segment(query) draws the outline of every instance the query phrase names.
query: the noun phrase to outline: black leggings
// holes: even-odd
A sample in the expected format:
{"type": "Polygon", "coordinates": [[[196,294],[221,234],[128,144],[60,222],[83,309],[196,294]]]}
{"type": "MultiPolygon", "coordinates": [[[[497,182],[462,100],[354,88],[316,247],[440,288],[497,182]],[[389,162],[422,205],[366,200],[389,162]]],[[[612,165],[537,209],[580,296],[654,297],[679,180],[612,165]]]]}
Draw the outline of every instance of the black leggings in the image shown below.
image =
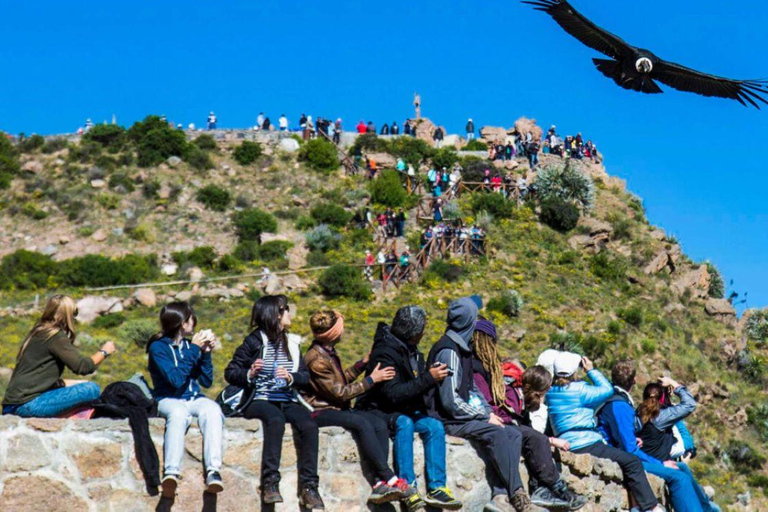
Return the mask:
{"type": "Polygon", "coordinates": [[[542,485],[551,489],[556,484],[560,477],[552,453],[548,437],[532,428],[524,425],[514,426],[522,435],[522,453],[526,467],[531,478],[530,479],[529,485],[534,482],[538,485],[542,485]]]}
{"type": "Polygon", "coordinates": [[[318,431],[318,426],[304,406],[294,402],[271,402],[263,400],[254,400],[243,412],[243,416],[247,419],[258,419],[262,421],[264,430],[263,443],[261,477],[261,485],[280,482],[280,474],[279,470],[285,425],[287,421],[293,428],[294,444],[298,453],[299,482],[303,485],[315,485],[319,484],[318,469],[318,450],[319,446],[318,431]]]}
{"type": "Polygon", "coordinates": [[[387,463],[389,452],[389,435],[387,423],[378,417],[367,412],[356,410],[339,410],[328,409],[317,412],[314,417],[319,428],[333,426],[341,427],[352,434],[357,444],[362,459],[369,464],[378,478],[386,482],[396,475],[387,463]]]}
{"type": "Polygon", "coordinates": [[[638,457],[622,450],[612,447],[600,442],[589,446],[572,451],[578,454],[589,454],[598,458],[609,459],[619,464],[624,476],[624,482],[626,486],[636,499],[641,510],[646,511],[651,510],[658,505],[658,501],[651,488],[642,464],[638,457]]]}

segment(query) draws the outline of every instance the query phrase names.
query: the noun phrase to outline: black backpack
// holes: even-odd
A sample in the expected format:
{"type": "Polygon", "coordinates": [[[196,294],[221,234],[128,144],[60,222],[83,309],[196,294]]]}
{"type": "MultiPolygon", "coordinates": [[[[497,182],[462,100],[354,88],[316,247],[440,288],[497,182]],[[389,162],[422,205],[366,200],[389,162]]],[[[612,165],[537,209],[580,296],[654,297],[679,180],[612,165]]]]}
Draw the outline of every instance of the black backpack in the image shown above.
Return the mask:
{"type": "Polygon", "coordinates": [[[251,387],[246,389],[233,385],[229,385],[220,392],[215,401],[219,404],[222,411],[225,417],[241,417],[244,409],[252,402],[255,392],[255,388],[251,387]]]}

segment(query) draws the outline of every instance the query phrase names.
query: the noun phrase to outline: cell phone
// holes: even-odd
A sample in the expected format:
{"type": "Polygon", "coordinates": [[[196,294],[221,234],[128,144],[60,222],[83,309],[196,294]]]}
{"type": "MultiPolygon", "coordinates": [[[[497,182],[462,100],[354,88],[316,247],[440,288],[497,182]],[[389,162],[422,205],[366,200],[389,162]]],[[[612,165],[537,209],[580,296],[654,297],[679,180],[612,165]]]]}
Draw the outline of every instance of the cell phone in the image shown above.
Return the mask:
{"type": "Polygon", "coordinates": [[[439,366],[443,364],[444,363],[436,362],[434,364],[433,362],[432,368],[438,367],[439,366]]]}

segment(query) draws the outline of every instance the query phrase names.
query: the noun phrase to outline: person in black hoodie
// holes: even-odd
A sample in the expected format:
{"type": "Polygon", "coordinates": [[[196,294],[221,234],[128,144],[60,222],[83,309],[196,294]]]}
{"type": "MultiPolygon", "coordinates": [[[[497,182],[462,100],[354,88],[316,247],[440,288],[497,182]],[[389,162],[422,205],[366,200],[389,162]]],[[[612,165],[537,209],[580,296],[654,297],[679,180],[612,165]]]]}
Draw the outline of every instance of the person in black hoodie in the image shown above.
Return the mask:
{"type": "MultiPolygon", "coordinates": [[[[387,421],[394,432],[394,453],[395,469],[398,475],[412,485],[416,482],[413,458],[413,440],[415,432],[421,436],[424,444],[427,486],[428,493],[424,501],[431,506],[443,509],[458,510],[462,505],[446,486],[446,456],[445,431],[442,422],[429,416],[424,398],[425,394],[449,375],[445,365],[437,365],[427,370],[423,356],[418,349],[418,344],[423,336],[427,313],[419,306],[409,305],[398,310],[390,327],[382,322],[378,325],[366,372],[370,374],[377,365],[394,368],[397,374],[392,380],[380,383],[358,399],[355,407],[378,415],[387,421]]],[[[406,504],[409,510],[415,510],[424,504],[415,500],[406,504]]]]}
{"type": "Polygon", "coordinates": [[[519,469],[522,443],[522,436],[518,429],[505,427],[500,418],[496,416],[477,388],[473,378],[473,364],[472,339],[478,314],[478,307],[472,298],[465,297],[452,302],[449,306],[447,317],[447,327],[444,335],[431,349],[427,359],[427,365],[440,364],[447,365],[450,372],[448,378],[442,381],[436,389],[431,389],[427,398],[431,416],[443,420],[447,434],[475,442],[484,457],[492,488],[507,491],[496,495],[483,509],[487,512],[505,512],[513,509],[517,512],[527,512],[531,510],[531,502],[522,482],[519,469]]]}
{"type": "Polygon", "coordinates": [[[299,348],[300,338],[287,332],[292,320],[287,299],[284,295],[262,297],[254,304],[250,325],[253,331],[236,350],[225,371],[225,378],[228,383],[249,391],[247,403],[238,405],[245,419],[258,419],[263,422],[264,434],[261,474],[261,492],[263,505],[284,502],[279,490],[280,473],[279,468],[286,421],[292,425],[295,445],[299,455],[298,465],[300,490],[299,502],[302,507],[311,510],[324,510],[324,505],[318,491],[318,427],[310,414],[310,407],[295,390],[309,385],[309,373],[299,348]]]}

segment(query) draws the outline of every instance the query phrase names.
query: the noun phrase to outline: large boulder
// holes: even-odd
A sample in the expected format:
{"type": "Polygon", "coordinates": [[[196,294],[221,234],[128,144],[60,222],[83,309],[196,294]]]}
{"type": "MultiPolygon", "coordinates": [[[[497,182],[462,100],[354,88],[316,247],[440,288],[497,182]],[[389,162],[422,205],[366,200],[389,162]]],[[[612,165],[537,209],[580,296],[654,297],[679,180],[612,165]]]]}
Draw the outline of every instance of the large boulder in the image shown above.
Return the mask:
{"type": "Polygon", "coordinates": [[[674,273],[676,269],[676,264],[681,254],[681,249],[679,245],[675,244],[663,249],[648,263],[644,269],[644,273],[648,275],[654,275],[666,269],[670,273],[674,273]]]}
{"type": "Polygon", "coordinates": [[[396,157],[388,153],[375,153],[369,152],[367,154],[368,158],[372,158],[376,163],[378,168],[395,168],[397,163],[396,157]]]}
{"type": "Polygon", "coordinates": [[[584,250],[592,253],[596,253],[602,250],[609,242],[613,233],[613,228],[609,223],[590,217],[581,217],[578,224],[587,234],[575,235],[568,240],[569,245],[574,249],[579,250],[584,250]]]}
{"type": "Polygon", "coordinates": [[[281,138],[279,145],[280,149],[289,153],[292,153],[299,150],[300,145],[298,141],[292,137],[281,138]]]}
{"type": "Polygon", "coordinates": [[[690,290],[691,296],[695,298],[702,299],[706,298],[708,294],[711,278],[706,265],[702,265],[697,268],[683,273],[671,284],[672,291],[681,296],[686,290],[690,290]]]}
{"type": "Polygon", "coordinates": [[[268,295],[273,295],[282,293],[285,291],[285,287],[283,281],[280,277],[271,273],[264,283],[264,293],[268,295]]]}
{"type": "Polygon", "coordinates": [[[508,130],[502,127],[484,126],[480,128],[480,135],[483,140],[490,143],[494,143],[507,140],[508,130]]]}
{"type": "Polygon", "coordinates": [[[729,325],[735,325],[736,321],[736,311],[733,305],[726,299],[709,298],[705,303],[705,312],[709,315],[722,322],[729,325]]]}
{"type": "Polygon", "coordinates": [[[78,315],[77,320],[82,323],[88,324],[92,322],[97,318],[102,315],[110,313],[117,313],[123,311],[123,306],[122,301],[118,298],[113,297],[91,296],[86,296],[77,302],[78,315]]]}
{"type": "Polygon", "coordinates": [[[42,163],[36,160],[32,160],[25,163],[21,166],[21,170],[23,171],[37,174],[43,171],[44,167],[42,163]]]}
{"type": "Polygon", "coordinates": [[[150,288],[140,288],[133,293],[133,297],[135,301],[145,307],[155,307],[157,302],[157,298],[155,292],[150,288]]]}

